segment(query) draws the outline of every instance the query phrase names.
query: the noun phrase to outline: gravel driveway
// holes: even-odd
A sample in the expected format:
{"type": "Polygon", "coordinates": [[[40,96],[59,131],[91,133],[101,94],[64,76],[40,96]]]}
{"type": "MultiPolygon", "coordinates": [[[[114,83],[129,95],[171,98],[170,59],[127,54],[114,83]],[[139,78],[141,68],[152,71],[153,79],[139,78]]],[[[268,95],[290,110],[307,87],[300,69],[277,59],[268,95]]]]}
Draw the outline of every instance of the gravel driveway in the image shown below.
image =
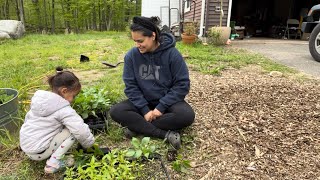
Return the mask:
{"type": "Polygon", "coordinates": [[[262,54],[277,62],[288,66],[296,69],[300,71],[313,76],[318,79],[320,79],[320,63],[314,60],[313,59],[309,52],[308,45],[308,41],[296,40],[288,40],[270,39],[252,38],[250,39],[238,40],[232,41],[232,47],[246,49],[252,52],[262,54]]]}

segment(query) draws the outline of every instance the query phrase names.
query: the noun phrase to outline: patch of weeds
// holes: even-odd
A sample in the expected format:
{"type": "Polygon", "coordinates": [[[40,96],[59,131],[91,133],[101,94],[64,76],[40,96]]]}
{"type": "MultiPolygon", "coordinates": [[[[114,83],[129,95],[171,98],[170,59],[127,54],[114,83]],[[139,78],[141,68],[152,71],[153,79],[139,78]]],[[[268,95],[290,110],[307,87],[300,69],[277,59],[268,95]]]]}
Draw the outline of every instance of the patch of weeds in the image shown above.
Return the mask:
{"type": "Polygon", "coordinates": [[[119,142],[123,139],[124,135],[122,128],[116,123],[112,121],[111,122],[109,121],[110,122],[109,125],[107,133],[108,135],[108,140],[109,138],[112,142],[116,143],[119,142]]]}
{"type": "MultiPolygon", "coordinates": [[[[37,177],[45,176],[44,175],[44,171],[43,169],[45,165],[45,161],[33,161],[29,159],[26,157],[21,163],[19,166],[19,168],[15,175],[17,178],[15,179],[37,179],[37,177]]],[[[61,173],[57,173],[56,172],[55,177],[60,177],[62,176],[61,173]]],[[[55,178],[53,179],[57,179],[59,178],[55,178]]]]}
{"type": "Polygon", "coordinates": [[[172,162],[172,167],[175,171],[185,173],[189,172],[188,171],[187,169],[191,167],[190,162],[191,161],[182,159],[182,156],[180,155],[178,155],[176,160],[172,162]]]}
{"type": "Polygon", "coordinates": [[[194,143],[195,139],[194,141],[196,135],[193,132],[191,128],[192,127],[188,127],[182,131],[187,133],[183,133],[183,135],[181,137],[181,141],[182,141],[184,146],[188,149],[190,150],[194,148],[194,143]]]}
{"type": "Polygon", "coordinates": [[[12,150],[19,147],[19,132],[10,133],[7,129],[0,129],[0,141],[2,148],[6,149],[7,150],[12,150]]]}

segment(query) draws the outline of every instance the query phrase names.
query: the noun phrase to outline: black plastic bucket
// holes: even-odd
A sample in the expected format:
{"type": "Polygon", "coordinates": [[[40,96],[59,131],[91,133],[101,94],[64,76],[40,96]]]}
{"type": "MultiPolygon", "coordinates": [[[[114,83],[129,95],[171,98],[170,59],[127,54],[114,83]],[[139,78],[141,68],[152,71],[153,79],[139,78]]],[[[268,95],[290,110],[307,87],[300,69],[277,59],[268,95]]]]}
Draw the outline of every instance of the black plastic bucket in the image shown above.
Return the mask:
{"type": "Polygon", "coordinates": [[[18,113],[18,103],[19,105],[18,98],[18,91],[14,89],[6,88],[0,88],[0,91],[5,91],[7,95],[14,95],[14,97],[10,100],[0,105],[0,129],[6,129],[10,131],[11,132],[13,132],[17,130],[18,123],[16,123],[17,118],[16,117],[18,113]]]}

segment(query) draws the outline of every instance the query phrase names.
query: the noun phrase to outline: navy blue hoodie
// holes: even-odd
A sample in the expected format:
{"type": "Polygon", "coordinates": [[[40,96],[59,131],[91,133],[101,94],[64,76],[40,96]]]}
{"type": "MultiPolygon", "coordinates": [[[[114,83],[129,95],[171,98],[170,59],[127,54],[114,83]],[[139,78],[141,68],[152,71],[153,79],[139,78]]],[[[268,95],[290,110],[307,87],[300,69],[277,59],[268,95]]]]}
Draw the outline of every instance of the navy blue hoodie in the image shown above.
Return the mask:
{"type": "Polygon", "coordinates": [[[171,34],[163,33],[160,36],[160,46],[153,52],[144,53],[142,54],[137,47],[132,48],[126,55],[124,59],[125,61],[123,75],[123,79],[126,87],[124,91],[129,100],[138,108],[143,115],[144,115],[150,111],[148,105],[153,106],[161,112],[164,113],[167,108],[176,103],[183,101],[185,97],[188,93],[190,88],[190,80],[187,66],[179,51],[175,47],[175,42],[174,38],[171,34]]]}

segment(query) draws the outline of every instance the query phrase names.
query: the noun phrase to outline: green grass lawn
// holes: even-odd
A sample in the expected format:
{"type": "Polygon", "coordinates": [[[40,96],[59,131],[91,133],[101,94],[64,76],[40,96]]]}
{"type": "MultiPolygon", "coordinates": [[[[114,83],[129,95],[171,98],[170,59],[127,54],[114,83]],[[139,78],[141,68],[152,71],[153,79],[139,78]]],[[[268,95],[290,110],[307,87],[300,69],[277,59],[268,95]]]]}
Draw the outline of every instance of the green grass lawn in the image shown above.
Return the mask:
{"type": "MultiPolygon", "coordinates": [[[[77,35],[28,35],[18,40],[14,40],[0,41],[0,87],[13,88],[19,90],[20,111],[21,123],[25,114],[29,107],[28,103],[33,93],[39,89],[48,89],[48,85],[45,81],[47,76],[55,72],[55,66],[62,66],[66,69],[76,72],[84,86],[96,86],[106,88],[110,93],[110,98],[114,103],[124,98],[123,90],[124,86],[121,78],[122,72],[122,66],[112,69],[108,68],[100,63],[106,61],[114,64],[119,61],[123,61],[123,57],[128,50],[134,46],[134,42],[128,38],[127,33],[123,32],[89,32],[89,33],[77,35]],[[81,54],[88,56],[91,61],[84,63],[80,63],[79,59],[81,54]]],[[[230,48],[208,46],[204,46],[199,43],[189,46],[178,42],[177,47],[183,55],[188,56],[187,61],[188,65],[193,69],[205,73],[219,75],[220,71],[228,67],[239,68],[251,64],[258,65],[262,67],[267,71],[277,70],[285,73],[293,73],[293,70],[284,66],[274,63],[259,55],[251,54],[242,50],[234,50],[230,48]]],[[[1,137],[0,158],[0,177],[7,179],[42,179],[44,162],[39,163],[30,161],[17,150],[19,145],[18,135],[8,136],[1,137]],[[13,161],[12,165],[8,167],[8,161],[13,161]]],[[[119,146],[123,148],[128,146],[128,142],[123,141],[121,128],[116,123],[111,123],[109,131],[105,134],[100,134],[97,138],[97,143],[115,148],[119,146]]],[[[157,144],[160,150],[167,148],[160,140],[152,140],[153,143],[157,144]]],[[[187,141],[193,139],[192,134],[183,138],[187,141]]],[[[188,154],[188,148],[186,148],[184,154],[188,154]]],[[[60,178],[57,174],[53,179],[60,178]]]]}

